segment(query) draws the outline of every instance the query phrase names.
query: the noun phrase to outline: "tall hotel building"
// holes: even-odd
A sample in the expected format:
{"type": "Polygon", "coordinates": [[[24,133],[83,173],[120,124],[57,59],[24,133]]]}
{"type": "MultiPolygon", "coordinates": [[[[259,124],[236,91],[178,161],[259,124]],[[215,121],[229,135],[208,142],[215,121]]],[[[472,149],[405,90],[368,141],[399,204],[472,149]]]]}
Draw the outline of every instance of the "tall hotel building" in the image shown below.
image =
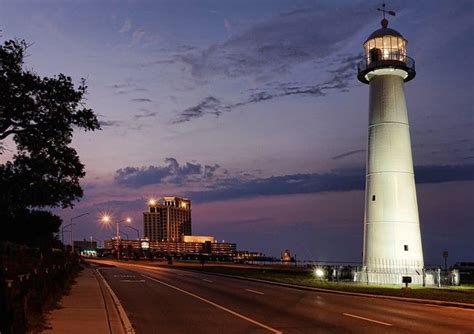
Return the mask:
{"type": "Polygon", "coordinates": [[[161,201],[150,200],[148,204],[149,212],[144,212],[144,236],[152,242],[159,242],[163,241],[172,242],[178,242],[182,240],[184,236],[191,235],[191,201],[185,198],[173,197],[164,197],[161,201]]]}

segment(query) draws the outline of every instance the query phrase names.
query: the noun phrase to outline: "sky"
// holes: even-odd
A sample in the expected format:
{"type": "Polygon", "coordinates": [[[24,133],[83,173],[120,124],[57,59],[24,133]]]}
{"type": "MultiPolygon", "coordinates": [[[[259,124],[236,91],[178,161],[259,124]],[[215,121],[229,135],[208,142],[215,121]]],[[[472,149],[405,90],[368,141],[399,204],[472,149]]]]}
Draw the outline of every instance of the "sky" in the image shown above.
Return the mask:
{"type": "MultiPolygon", "coordinates": [[[[99,213],[109,211],[117,221],[131,215],[134,228],[143,229],[142,217],[148,198],[175,195],[191,198],[193,205],[193,234],[214,235],[220,240],[237,243],[238,249],[257,251],[276,257],[287,248],[301,260],[360,262],[362,257],[364,188],[368,111],[368,86],[356,81],[356,67],[362,56],[362,44],[371,33],[380,27],[380,1],[276,1],[137,1],[46,1],[0,0],[0,25],[2,40],[17,38],[32,43],[25,66],[44,77],[65,73],[77,82],[84,77],[88,85],[86,104],[96,112],[103,128],[95,133],[76,131],[73,143],[88,173],[82,182],[85,197],[71,209],[54,209],[67,222],[74,216],[89,212],[87,216],[76,220],[75,237],[106,239],[114,232],[99,224],[99,213]]],[[[474,260],[473,224],[474,172],[473,117],[474,1],[397,1],[386,4],[398,14],[389,18],[389,27],[396,29],[408,40],[408,55],[416,60],[417,76],[405,86],[409,114],[425,262],[434,265],[443,263],[442,251],[449,250],[449,262],[474,260]]],[[[0,156],[0,163],[10,159],[7,152],[0,156]]],[[[133,239],[134,230],[123,229],[133,239]]]]}

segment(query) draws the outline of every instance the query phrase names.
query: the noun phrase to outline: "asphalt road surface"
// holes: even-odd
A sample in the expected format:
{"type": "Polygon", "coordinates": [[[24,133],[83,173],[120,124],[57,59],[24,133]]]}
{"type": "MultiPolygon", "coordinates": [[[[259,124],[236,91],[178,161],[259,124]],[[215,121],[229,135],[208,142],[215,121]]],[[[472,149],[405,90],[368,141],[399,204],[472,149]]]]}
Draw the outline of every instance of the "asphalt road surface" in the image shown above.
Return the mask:
{"type": "Polygon", "coordinates": [[[157,268],[144,265],[135,265],[110,261],[100,261],[101,263],[114,265],[116,267],[99,267],[98,269],[119,299],[127,314],[137,334],[156,333],[192,333],[222,333],[226,334],[241,333],[417,333],[463,333],[474,334],[474,310],[355,296],[339,295],[330,293],[306,291],[254,282],[168,268],[157,268]]]}

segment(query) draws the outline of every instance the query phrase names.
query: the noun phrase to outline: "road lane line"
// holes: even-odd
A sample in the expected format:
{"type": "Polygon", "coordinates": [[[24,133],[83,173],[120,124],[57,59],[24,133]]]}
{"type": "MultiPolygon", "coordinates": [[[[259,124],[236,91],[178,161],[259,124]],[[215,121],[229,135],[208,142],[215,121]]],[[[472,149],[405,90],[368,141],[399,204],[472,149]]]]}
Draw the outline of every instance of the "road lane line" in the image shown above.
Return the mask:
{"type": "Polygon", "coordinates": [[[245,291],[246,291],[257,294],[262,295],[264,295],[264,293],[259,291],[249,289],[245,289],[245,291]]]}
{"type": "Polygon", "coordinates": [[[387,323],[380,321],[372,319],[359,316],[347,313],[343,313],[343,315],[350,317],[351,317],[363,320],[380,324],[387,326],[393,326],[393,324],[387,323]]]}
{"type": "Polygon", "coordinates": [[[118,298],[108,283],[103,276],[100,271],[100,270],[104,268],[97,268],[96,271],[102,280],[114,302],[118,312],[123,325],[124,329],[127,334],[135,334],[135,331],[123,307],[118,298]]]}
{"type": "Polygon", "coordinates": [[[283,332],[266,325],[260,322],[245,316],[237,312],[227,308],[195,294],[187,291],[180,288],[159,280],[145,275],[141,275],[144,277],[161,284],[181,292],[200,300],[222,310],[242,319],[254,324],[276,334],[283,334],[283,332]]]}
{"type": "Polygon", "coordinates": [[[203,279],[201,280],[207,282],[212,283],[213,281],[207,279],[203,279]]]}

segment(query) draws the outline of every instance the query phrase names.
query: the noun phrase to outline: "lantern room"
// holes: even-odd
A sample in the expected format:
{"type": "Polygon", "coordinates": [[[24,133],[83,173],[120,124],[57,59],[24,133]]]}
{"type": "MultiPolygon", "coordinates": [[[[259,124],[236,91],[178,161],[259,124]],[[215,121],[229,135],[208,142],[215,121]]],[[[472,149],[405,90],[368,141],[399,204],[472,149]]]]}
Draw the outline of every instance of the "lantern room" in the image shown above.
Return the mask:
{"type": "Polygon", "coordinates": [[[405,82],[413,79],[416,73],[414,60],[407,56],[407,40],[396,30],[388,28],[388,21],[384,18],[381,22],[382,28],[377,30],[370,35],[364,44],[364,59],[358,64],[358,78],[361,82],[368,83],[375,75],[392,74],[397,74],[403,77],[405,82]]]}

